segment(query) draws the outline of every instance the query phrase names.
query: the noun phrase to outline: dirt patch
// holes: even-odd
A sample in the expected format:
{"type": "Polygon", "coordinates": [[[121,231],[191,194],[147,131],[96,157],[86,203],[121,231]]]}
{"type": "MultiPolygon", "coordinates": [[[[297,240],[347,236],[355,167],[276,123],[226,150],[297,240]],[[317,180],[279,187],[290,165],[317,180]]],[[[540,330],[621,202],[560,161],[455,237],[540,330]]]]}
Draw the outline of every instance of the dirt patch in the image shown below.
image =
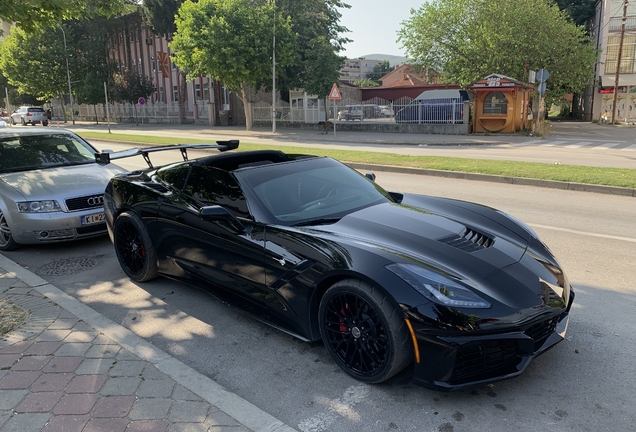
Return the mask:
{"type": "Polygon", "coordinates": [[[24,310],[17,306],[9,300],[0,299],[0,335],[4,335],[14,330],[22,325],[26,321],[27,315],[24,310]]]}

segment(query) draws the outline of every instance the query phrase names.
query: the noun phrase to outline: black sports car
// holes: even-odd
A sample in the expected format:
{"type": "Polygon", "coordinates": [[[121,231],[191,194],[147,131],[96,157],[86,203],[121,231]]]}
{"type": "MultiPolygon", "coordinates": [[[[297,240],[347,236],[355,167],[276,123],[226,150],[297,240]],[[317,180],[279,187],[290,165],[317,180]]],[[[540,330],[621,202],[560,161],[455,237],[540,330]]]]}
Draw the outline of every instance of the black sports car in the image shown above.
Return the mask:
{"type": "MultiPolygon", "coordinates": [[[[305,155],[293,155],[274,150],[225,153],[187,161],[187,146],[180,146],[185,161],[154,169],[147,154],[160,148],[96,155],[102,161],[142,153],[150,165],[149,169],[116,176],[108,184],[104,198],[107,224],[121,267],[133,281],[144,282],[161,275],[209,288],[221,299],[286,332],[307,341],[322,340],[336,363],[347,373],[364,382],[377,383],[387,380],[414,361],[414,382],[433,389],[454,389],[510,378],[521,374],[533,359],[564,339],[574,294],[557,260],[528,226],[499,211],[473,203],[435,197],[387,192],[375,183],[373,174],[362,175],[334,159],[305,155]]],[[[216,145],[222,151],[238,147],[237,140],[216,145]]]]}

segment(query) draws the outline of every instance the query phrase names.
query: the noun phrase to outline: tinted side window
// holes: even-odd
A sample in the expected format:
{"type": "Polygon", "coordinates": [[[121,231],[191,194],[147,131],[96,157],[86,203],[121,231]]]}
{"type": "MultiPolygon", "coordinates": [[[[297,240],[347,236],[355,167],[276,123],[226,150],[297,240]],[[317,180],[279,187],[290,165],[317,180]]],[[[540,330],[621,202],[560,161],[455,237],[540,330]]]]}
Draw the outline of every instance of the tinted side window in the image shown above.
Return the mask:
{"type": "Polygon", "coordinates": [[[185,190],[186,194],[206,204],[223,206],[237,216],[245,217],[249,217],[249,213],[245,197],[236,181],[228,172],[211,167],[198,166],[194,166],[190,174],[185,190]]]}
{"type": "Polygon", "coordinates": [[[171,166],[164,168],[160,169],[157,174],[160,179],[166,183],[171,185],[177,189],[182,190],[185,184],[190,168],[189,164],[181,164],[177,166],[171,166]]]}

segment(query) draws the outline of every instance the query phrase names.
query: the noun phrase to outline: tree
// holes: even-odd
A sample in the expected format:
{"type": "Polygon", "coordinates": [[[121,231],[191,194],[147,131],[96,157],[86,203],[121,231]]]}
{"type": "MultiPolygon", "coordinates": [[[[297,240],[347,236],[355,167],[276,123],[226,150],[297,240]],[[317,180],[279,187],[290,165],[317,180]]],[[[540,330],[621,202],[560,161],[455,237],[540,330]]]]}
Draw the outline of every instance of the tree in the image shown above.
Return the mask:
{"type": "Polygon", "coordinates": [[[359,87],[377,87],[381,85],[376,82],[376,81],[366,78],[365,79],[361,79],[354,82],[354,86],[355,85],[359,87]]]}
{"type": "Polygon", "coordinates": [[[95,17],[100,15],[111,16],[121,11],[127,1],[123,0],[75,0],[53,1],[31,0],[3,0],[0,9],[0,21],[13,23],[30,34],[38,28],[54,25],[64,20],[95,17]]]}
{"type": "Polygon", "coordinates": [[[595,6],[596,0],[556,0],[556,4],[563,10],[569,14],[575,24],[579,25],[588,26],[593,21],[595,13],[595,6]]]}
{"type": "Polygon", "coordinates": [[[467,85],[492,73],[498,73],[526,82],[529,70],[547,69],[551,74],[546,87],[550,98],[557,99],[566,94],[580,91],[587,86],[594,75],[593,67],[597,54],[584,28],[573,23],[565,11],[561,11],[551,0],[526,0],[518,3],[506,0],[435,0],[412,12],[410,19],[402,23],[399,38],[407,52],[407,56],[415,60],[416,65],[440,71],[442,82],[467,85]]]}
{"type": "Polygon", "coordinates": [[[184,0],[143,0],[141,8],[141,14],[143,19],[146,24],[155,34],[159,34],[165,36],[174,33],[176,29],[175,24],[175,17],[184,0]]]}
{"type": "Polygon", "coordinates": [[[210,76],[223,83],[230,89],[237,92],[244,104],[247,130],[252,128],[252,97],[255,91],[271,82],[272,54],[272,31],[276,28],[276,60],[281,69],[291,64],[295,57],[293,50],[295,43],[295,37],[291,30],[290,19],[284,19],[271,3],[255,4],[250,0],[202,0],[197,3],[187,1],[181,7],[175,22],[177,28],[171,47],[174,52],[174,62],[181,69],[187,71],[189,77],[210,76]]]}
{"type": "MultiPolygon", "coordinates": [[[[36,95],[40,101],[49,100],[53,97],[59,97],[64,105],[62,94],[68,92],[68,84],[66,62],[68,54],[71,77],[78,76],[75,68],[76,64],[70,54],[75,52],[73,31],[69,26],[63,25],[67,41],[67,50],[64,45],[62,31],[56,27],[38,28],[28,35],[22,28],[15,28],[0,46],[0,68],[10,84],[15,87],[19,94],[29,94],[36,95]],[[22,49],[28,45],[29,49],[22,49]]],[[[66,111],[63,104],[63,111],[66,119],[66,111]]]]}
{"type": "Polygon", "coordinates": [[[292,30],[297,36],[294,50],[297,56],[297,60],[283,69],[277,84],[279,88],[287,90],[302,88],[308,93],[323,97],[327,96],[333,84],[339,80],[339,70],[344,62],[344,58],[338,54],[350,40],[340,35],[349,31],[338,22],[342,16],[338,8],[351,8],[341,0],[276,0],[276,6],[283,16],[289,16],[291,20],[292,30]]]}
{"type": "Polygon", "coordinates": [[[132,69],[127,69],[123,74],[115,74],[113,78],[113,83],[111,87],[110,92],[113,101],[128,103],[132,103],[135,115],[135,119],[137,119],[136,106],[140,98],[147,98],[153,94],[156,89],[151,79],[143,75],[132,69]]]}
{"type": "Polygon", "coordinates": [[[367,78],[374,81],[379,82],[380,78],[381,78],[385,75],[393,70],[388,60],[384,60],[379,63],[375,65],[372,72],[367,74],[367,78]]]}

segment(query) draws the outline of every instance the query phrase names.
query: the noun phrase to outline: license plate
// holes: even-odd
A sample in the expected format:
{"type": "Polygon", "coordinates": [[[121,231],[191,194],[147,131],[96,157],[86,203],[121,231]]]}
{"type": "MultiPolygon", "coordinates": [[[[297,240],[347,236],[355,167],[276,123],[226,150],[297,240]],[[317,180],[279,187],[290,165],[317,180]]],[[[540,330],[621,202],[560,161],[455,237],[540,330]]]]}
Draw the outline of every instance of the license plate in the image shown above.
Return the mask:
{"type": "Polygon", "coordinates": [[[81,221],[82,225],[87,225],[102,222],[106,221],[105,220],[105,213],[96,213],[98,214],[87,215],[82,217],[81,221]]]}

